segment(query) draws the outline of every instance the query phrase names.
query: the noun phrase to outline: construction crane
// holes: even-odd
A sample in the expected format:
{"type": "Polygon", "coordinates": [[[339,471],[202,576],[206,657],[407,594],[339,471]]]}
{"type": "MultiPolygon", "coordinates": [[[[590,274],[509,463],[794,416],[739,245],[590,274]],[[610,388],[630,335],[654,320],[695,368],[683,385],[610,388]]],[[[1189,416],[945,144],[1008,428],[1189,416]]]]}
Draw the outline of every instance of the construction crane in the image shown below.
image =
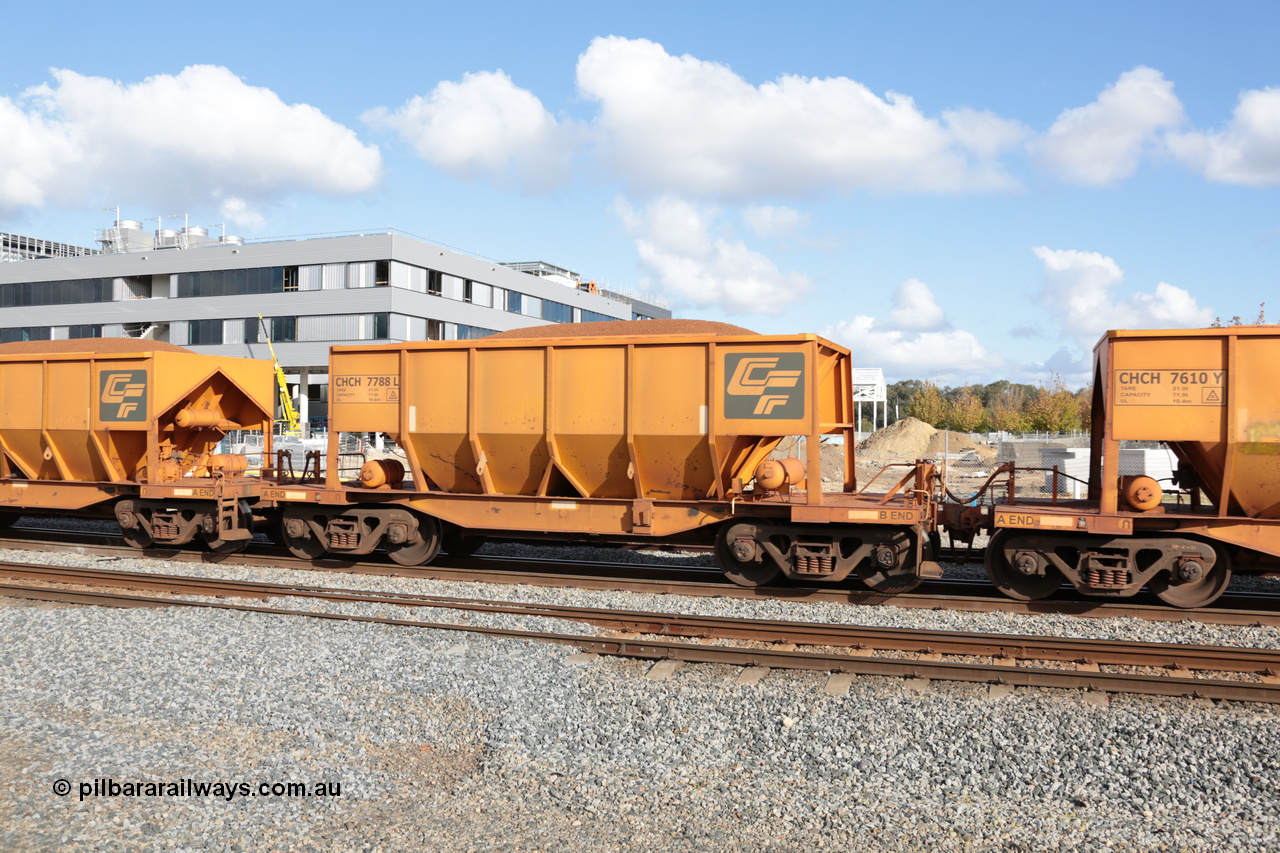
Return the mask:
{"type": "Polygon", "coordinates": [[[260,324],[270,352],[274,365],[278,388],[282,418],[287,426],[286,435],[300,435],[299,417],[289,393],[285,374],[275,353],[271,338],[270,332],[265,323],[263,316],[259,314],[260,324]]]}

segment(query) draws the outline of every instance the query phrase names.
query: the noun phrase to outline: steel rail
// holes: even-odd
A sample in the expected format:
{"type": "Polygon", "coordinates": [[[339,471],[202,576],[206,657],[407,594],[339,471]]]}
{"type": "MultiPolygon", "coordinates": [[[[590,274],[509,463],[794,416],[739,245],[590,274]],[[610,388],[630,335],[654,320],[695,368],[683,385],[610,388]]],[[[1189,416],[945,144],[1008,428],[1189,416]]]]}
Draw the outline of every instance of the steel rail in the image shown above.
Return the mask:
{"type": "Polygon", "coordinates": [[[943,631],[648,612],[524,602],[499,601],[182,576],[0,562],[0,577],[66,584],[79,584],[159,591],[177,595],[233,596],[254,598],[293,597],[543,617],[584,622],[598,627],[647,635],[743,640],[762,642],[1021,660],[1057,661],[1183,669],[1280,674],[1280,650],[1245,647],[1226,647],[943,631]]]}
{"type": "Polygon", "coordinates": [[[1034,601],[1018,601],[1001,596],[982,581],[958,579],[928,582],[914,592],[889,595],[864,589],[787,586],[743,588],[726,581],[717,570],[535,558],[493,557],[441,558],[427,566],[409,568],[388,562],[327,560],[307,561],[265,546],[244,553],[221,555],[207,551],[152,549],[141,551],[119,543],[119,537],[59,531],[71,541],[55,542],[25,537],[26,532],[47,534],[47,529],[15,528],[6,532],[21,534],[0,539],[0,548],[58,551],[136,559],[141,557],[182,562],[216,563],[454,581],[496,583],[732,598],[814,601],[856,605],[1042,615],[1068,615],[1092,618],[1130,617],[1147,621],[1194,622],[1232,626],[1280,626],[1280,595],[1262,593],[1231,599],[1224,596],[1218,607],[1188,610],[1130,601],[1060,600],[1055,597],[1034,601]],[[536,566],[549,571],[512,570],[511,566],[536,566]],[[570,573],[597,568],[609,575],[570,573]],[[1257,602],[1270,604],[1274,609],[1256,609],[1257,602]]]}
{"type": "Polygon", "coordinates": [[[1165,696],[1184,696],[1254,702],[1280,703],[1280,685],[1175,676],[1154,676],[1060,670],[997,665],[863,657],[816,652],[734,648],[662,641],[639,641],[366,616],[293,610],[282,608],[69,590],[2,585],[4,594],[29,599],[128,608],[181,606],[415,628],[422,628],[506,638],[533,640],[573,646],[598,654],[643,659],[666,659],[697,663],[714,663],[906,678],[919,678],[1019,686],[1061,688],[1165,696]]]}

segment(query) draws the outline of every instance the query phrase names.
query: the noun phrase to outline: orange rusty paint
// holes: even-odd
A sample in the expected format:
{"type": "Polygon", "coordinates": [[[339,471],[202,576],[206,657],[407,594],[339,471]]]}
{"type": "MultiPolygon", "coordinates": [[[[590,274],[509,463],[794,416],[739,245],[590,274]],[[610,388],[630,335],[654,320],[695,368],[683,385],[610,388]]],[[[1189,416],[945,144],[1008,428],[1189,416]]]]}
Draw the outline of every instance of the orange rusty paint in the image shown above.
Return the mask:
{"type": "MultiPolygon", "coordinates": [[[[234,425],[271,432],[274,395],[271,363],[202,355],[179,349],[123,351],[90,339],[32,352],[0,352],[0,498],[33,510],[81,509],[125,493],[137,493],[141,484],[174,483],[185,486],[207,477],[210,464],[227,468],[229,460],[211,458],[227,427],[234,425]],[[62,482],[60,490],[45,485],[62,482]]],[[[233,464],[227,474],[240,474],[244,467],[233,464]]]]}
{"type": "Polygon", "coordinates": [[[1280,556],[1280,525],[1254,523],[1280,518],[1280,326],[1237,326],[1209,329],[1108,332],[1095,348],[1095,375],[1103,410],[1105,430],[1094,429],[1091,497],[1099,500],[1104,515],[1133,505],[1121,492],[1130,481],[1120,479],[1117,462],[1121,440],[1153,440],[1166,442],[1186,471],[1194,471],[1199,487],[1216,507],[1215,522],[1178,520],[1176,528],[1280,556]]]}
{"type": "MultiPolygon", "coordinates": [[[[746,482],[785,436],[808,436],[810,470],[819,469],[820,435],[852,436],[853,405],[848,350],[813,335],[770,336],[697,334],[494,339],[333,347],[330,370],[330,433],[381,431],[398,442],[410,457],[414,488],[433,497],[422,499],[444,520],[479,529],[531,524],[542,513],[516,513],[510,499],[617,501],[615,507],[637,501],[659,504],[739,500],[733,481],[746,482]],[[491,497],[493,504],[448,499],[463,495],[491,497]]],[[[540,529],[614,534],[632,525],[648,533],[687,530],[725,517],[721,515],[658,509],[652,524],[634,521],[631,513],[556,510],[540,529]]],[[[822,505],[822,490],[796,491],[793,500],[822,505]]],[[[791,479],[785,491],[803,484],[791,479]]]]}

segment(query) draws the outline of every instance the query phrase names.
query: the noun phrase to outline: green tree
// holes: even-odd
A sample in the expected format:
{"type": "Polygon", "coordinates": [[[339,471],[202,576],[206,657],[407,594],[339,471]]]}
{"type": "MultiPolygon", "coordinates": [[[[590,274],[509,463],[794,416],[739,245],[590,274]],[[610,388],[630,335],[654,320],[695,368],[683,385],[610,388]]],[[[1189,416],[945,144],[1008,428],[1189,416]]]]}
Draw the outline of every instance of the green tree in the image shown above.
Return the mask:
{"type": "Polygon", "coordinates": [[[889,415],[888,421],[892,423],[909,414],[910,400],[922,389],[922,382],[918,380],[903,380],[886,386],[887,408],[889,415]]]}
{"type": "Polygon", "coordinates": [[[1005,387],[991,399],[988,418],[991,426],[996,430],[1017,433],[1029,431],[1029,420],[1026,410],[1028,404],[1029,396],[1024,387],[1006,383],[1005,387]]]}
{"type": "Polygon", "coordinates": [[[1069,390],[1058,375],[1053,373],[1048,386],[1042,386],[1039,393],[1027,406],[1028,426],[1034,432],[1064,432],[1078,429],[1080,425],[1080,415],[1079,404],[1075,394],[1069,390]]]}
{"type": "Polygon", "coordinates": [[[946,420],[948,428],[954,430],[962,432],[972,432],[978,430],[986,419],[986,410],[980,398],[971,386],[964,386],[954,398],[949,401],[946,420]]]}
{"type": "Polygon", "coordinates": [[[1094,384],[1091,382],[1076,393],[1076,397],[1080,429],[1090,430],[1092,425],[1092,405],[1094,393],[1094,384]]]}
{"type": "Polygon", "coordinates": [[[949,406],[936,385],[928,380],[924,380],[921,384],[921,388],[912,396],[907,408],[907,415],[918,419],[935,427],[941,426],[946,420],[949,406]]]}

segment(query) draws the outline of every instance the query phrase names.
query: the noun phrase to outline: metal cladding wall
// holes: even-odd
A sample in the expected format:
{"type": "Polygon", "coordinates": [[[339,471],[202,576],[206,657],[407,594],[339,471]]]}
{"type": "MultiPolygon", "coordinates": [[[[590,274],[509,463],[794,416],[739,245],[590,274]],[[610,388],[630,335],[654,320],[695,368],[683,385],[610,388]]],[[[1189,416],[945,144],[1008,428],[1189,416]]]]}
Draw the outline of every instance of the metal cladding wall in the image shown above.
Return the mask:
{"type": "Polygon", "coordinates": [[[229,360],[174,350],[86,352],[99,341],[72,341],[37,352],[0,351],[0,447],[4,455],[5,479],[90,482],[155,482],[192,473],[201,455],[211,452],[223,434],[216,430],[179,427],[175,419],[185,409],[200,412],[207,420],[231,423],[249,429],[270,429],[274,400],[271,363],[248,360],[229,360]]]}
{"type": "Polygon", "coordinates": [[[417,487],[454,493],[686,501],[727,498],[733,478],[747,478],[784,436],[841,433],[852,427],[849,351],[815,336],[632,336],[422,343],[360,347],[333,347],[330,368],[331,427],[338,431],[388,432],[406,447],[417,487]]]}
{"type": "MultiPolygon", "coordinates": [[[[1110,332],[1095,348],[1095,374],[1105,402],[1106,440],[1157,440],[1167,442],[1183,462],[1193,468],[1204,489],[1222,514],[1264,519],[1280,519],[1280,329],[1271,326],[1212,329],[1110,332]]],[[[1103,502],[1107,504],[1108,473],[1102,472],[1103,502]]]]}

